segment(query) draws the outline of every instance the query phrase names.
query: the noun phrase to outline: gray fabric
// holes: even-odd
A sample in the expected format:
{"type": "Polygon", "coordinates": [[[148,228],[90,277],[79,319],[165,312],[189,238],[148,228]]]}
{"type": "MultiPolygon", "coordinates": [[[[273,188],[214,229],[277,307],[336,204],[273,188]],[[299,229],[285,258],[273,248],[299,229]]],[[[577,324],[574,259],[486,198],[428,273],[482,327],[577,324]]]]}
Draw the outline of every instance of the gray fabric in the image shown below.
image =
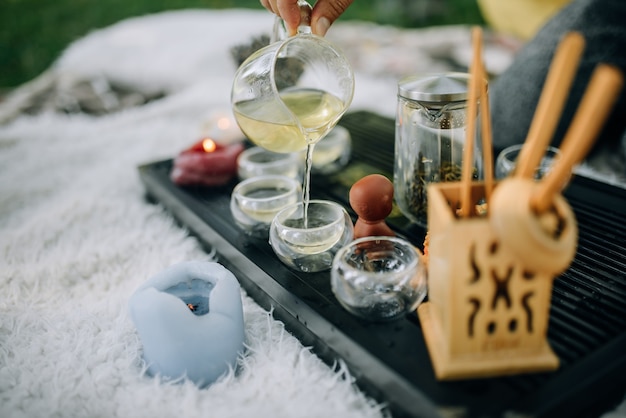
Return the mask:
{"type": "MultiPolygon", "coordinates": [[[[552,143],[557,146],[561,141],[570,123],[596,64],[601,62],[617,65],[626,75],[626,0],[574,0],[546,24],[531,41],[526,44],[516,57],[512,65],[492,83],[490,90],[493,124],[493,136],[495,153],[512,144],[523,143],[527,134],[555,48],[562,37],[566,32],[574,30],[582,33],[586,40],[586,48],[574,84],[552,143]]],[[[623,89],[619,99],[596,144],[589,156],[589,160],[602,160],[598,163],[608,165],[621,174],[626,173],[626,143],[625,139],[626,115],[626,89],[623,89]],[[606,158],[598,158],[602,154],[606,158]]]]}

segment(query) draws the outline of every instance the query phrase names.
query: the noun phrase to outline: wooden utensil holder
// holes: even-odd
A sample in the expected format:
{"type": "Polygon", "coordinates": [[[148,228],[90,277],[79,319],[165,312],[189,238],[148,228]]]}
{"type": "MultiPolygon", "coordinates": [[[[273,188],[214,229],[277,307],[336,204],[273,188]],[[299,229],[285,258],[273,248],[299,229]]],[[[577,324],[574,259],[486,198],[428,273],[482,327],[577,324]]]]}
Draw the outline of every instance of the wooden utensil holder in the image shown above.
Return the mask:
{"type": "MultiPolygon", "coordinates": [[[[498,238],[487,216],[456,217],[455,212],[460,203],[462,183],[438,183],[428,187],[429,248],[429,283],[428,300],[418,308],[418,314],[437,378],[442,380],[481,377],[558,369],[559,360],[550,347],[546,338],[554,273],[543,271],[531,271],[498,238]]],[[[484,198],[485,188],[483,182],[473,182],[471,186],[471,201],[477,203],[484,198]]]]}

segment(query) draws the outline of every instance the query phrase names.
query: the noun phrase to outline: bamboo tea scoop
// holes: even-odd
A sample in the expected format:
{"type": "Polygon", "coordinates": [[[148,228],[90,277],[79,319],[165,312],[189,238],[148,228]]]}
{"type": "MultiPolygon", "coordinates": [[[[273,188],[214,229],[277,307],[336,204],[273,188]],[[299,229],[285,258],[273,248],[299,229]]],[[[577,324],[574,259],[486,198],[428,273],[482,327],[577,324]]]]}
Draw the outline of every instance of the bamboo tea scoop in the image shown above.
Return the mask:
{"type": "Polygon", "coordinates": [[[494,191],[490,207],[490,218],[493,227],[501,241],[511,249],[528,269],[559,274],[568,267],[576,252],[578,230],[574,214],[570,206],[560,192],[570,177],[573,167],[582,161],[592,146],[612,108],[623,83],[623,77],[619,70],[611,66],[601,64],[595,69],[593,76],[561,145],[561,154],[556,160],[551,170],[539,183],[528,177],[511,177],[503,180],[494,191]]]}
{"type": "Polygon", "coordinates": [[[482,29],[479,27],[473,27],[472,32],[472,49],[473,53],[470,68],[470,76],[468,88],[468,101],[467,120],[465,144],[463,148],[461,186],[460,206],[459,213],[460,216],[466,218],[470,216],[472,207],[471,200],[471,191],[473,160],[473,151],[476,131],[477,103],[481,91],[483,90],[481,84],[485,81],[480,79],[482,75],[482,64],[481,60],[482,50],[482,29]]]}
{"type": "Polygon", "coordinates": [[[515,176],[527,178],[532,178],[554,133],[564,106],[584,49],[585,43],[584,37],[579,32],[571,32],[566,34],[558,46],[550,66],[532,122],[529,128],[528,134],[519,155],[515,170],[515,176]]]}

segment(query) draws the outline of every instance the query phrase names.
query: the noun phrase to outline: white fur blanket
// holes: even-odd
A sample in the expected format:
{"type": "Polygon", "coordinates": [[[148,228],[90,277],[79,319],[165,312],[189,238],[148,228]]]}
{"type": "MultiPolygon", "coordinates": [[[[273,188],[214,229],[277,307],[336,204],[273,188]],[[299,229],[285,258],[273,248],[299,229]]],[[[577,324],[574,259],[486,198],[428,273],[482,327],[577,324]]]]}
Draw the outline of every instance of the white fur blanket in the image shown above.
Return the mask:
{"type": "MultiPolygon", "coordinates": [[[[189,237],[159,206],[148,204],[136,170],[140,164],[173,156],[197,140],[202,125],[213,110],[228,110],[229,92],[235,67],[228,48],[272,27],[272,17],[266,12],[224,11],[183,11],[132,19],[90,34],[69,47],[50,71],[57,81],[63,77],[86,79],[102,76],[134,87],[139,91],[164,90],[169,94],[165,99],[100,117],[51,113],[20,117],[0,127],[0,417],[165,417],[180,416],[259,417],[382,416],[381,407],[360,392],[343,366],[328,367],[283,328],[282,324],[244,295],[244,310],[247,351],[237,372],[201,391],[191,384],[165,384],[142,374],[141,345],[127,311],[128,298],[142,282],[171,264],[186,260],[209,258],[195,239],[189,237]]],[[[4,113],[15,110],[15,96],[2,104],[4,113]]]]}
{"type": "MultiPolygon", "coordinates": [[[[127,20],[89,34],[69,47],[50,70],[0,105],[0,178],[0,417],[8,417],[259,417],[377,417],[387,415],[384,405],[374,402],[356,388],[350,375],[340,361],[334,368],[327,366],[284,329],[283,325],[243,294],[247,353],[241,358],[239,370],[201,391],[191,383],[167,384],[143,374],[141,345],[127,311],[128,298],[141,283],[169,265],[186,260],[210,258],[199,245],[158,206],[146,203],[136,168],[139,164],[171,157],[197,140],[202,126],[213,112],[229,110],[229,92],[235,67],[228,49],[270,29],[273,17],[267,12],[194,10],[166,13],[127,20]],[[21,114],[24,103],[42,86],[54,83],[61,89],[65,83],[101,79],[128,86],[144,94],[164,91],[166,98],[101,116],[47,112],[31,116],[21,114]]],[[[365,108],[393,117],[397,73],[420,71],[418,63],[433,65],[423,57],[393,54],[383,55],[387,61],[364,61],[366,54],[381,56],[367,41],[354,65],[370,69],[357,75],[357,90],[353,108],[365,108]]],[[[338,25],[334,29],[349,46],[354,33],[338,25]]],[[[468,34],[463,30],[453,30],[446,39],[452,44],[468,34]]],[[[375,38],[380,32],[369,30],[359,32],[375,38]]]]}

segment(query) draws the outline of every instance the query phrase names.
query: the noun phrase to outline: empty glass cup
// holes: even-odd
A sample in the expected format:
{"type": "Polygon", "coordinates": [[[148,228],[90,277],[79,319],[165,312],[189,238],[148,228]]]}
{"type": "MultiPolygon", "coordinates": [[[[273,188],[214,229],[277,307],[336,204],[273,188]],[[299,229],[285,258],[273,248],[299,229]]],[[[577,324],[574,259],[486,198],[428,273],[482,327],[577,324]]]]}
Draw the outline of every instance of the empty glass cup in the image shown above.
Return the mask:
{"type": "Polygon", "coordinates": [[[424,299],[427,292],[427,271],[416,250],[410,243],[400,238],[384,236],[374,236],[357,239],[339,251],[334,258],[331,274],[331,288],[341,305],[352,314],[371,321],[387,321],[395,319],[415,310],[424,299]]]}
{"type": "Polygon", "coordinates": [[[353,240],[353,224],[346,210],[340,205],[334,202],[321,200],[310,200],[306,208],[303,202],[299,202],[286,207],[275,216],[271,224],[269,234],[269,242],[278,258],[289,267],[305,272],[317,272],[330,269],[335,255],[338,250],[353,240]]]}
{"type": "Polygon", "coordinates": [[[260,147],[251,147],[242,152],[239,156],[237,161],[238,169],[238,177],[242,180],[263,175],[282,175],[302,181],[302,173],[303,159],[300,153],[276,153],[260,147]]]}
{"type": "Polygon", "coordinates": [[[312,172],[316,174],[320,174],[324,175],[336,173],[349,163],[352,148],[352,144],[350,132],[344,126],[335,126],[321,141],[316,144],[313,154],[312,163],[312,172]]]}
{"type": "Polygon", "coordinates": [[[284,208],[297,202],[301,199],[301,187],[298,181],[289,177],[278,175],[264,175],[245,180],[236,185],[232,192],[230,206],[231,212],[236,224],[247,234],[256,237],[267,238],[270,225],[274,216],[284,208]]]}
{"type": "MultiPolygon", "coordinates": [[[[518,157],[522,148],[523,144],[518,144],[506,148],[500,152],[496,159],[495,174],[497,179],[502,179],[508,176],[513,172],[517,162],[518,157]]],[[[544,177],[546,173],[550,170],[555,158],[560,154],[560,150],[549,145],[539,165],[536,169],[534,178],[538,180],[544,177]]]]}

